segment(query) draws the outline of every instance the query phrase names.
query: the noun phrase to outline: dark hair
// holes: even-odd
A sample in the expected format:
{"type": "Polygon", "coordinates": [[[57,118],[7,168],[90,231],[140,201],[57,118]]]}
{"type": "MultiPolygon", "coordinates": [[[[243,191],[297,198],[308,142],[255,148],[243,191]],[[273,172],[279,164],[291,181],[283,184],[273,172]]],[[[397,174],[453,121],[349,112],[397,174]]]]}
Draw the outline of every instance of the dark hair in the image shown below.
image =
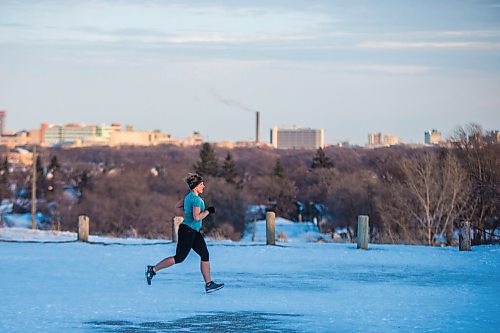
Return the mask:
{"type": "Polygon", "coordinates": [[[189,174],[185,179],[186,182],[191,191],[192,190],[202,182],[203,182],[203,178],[197,174],[189,174]]]}

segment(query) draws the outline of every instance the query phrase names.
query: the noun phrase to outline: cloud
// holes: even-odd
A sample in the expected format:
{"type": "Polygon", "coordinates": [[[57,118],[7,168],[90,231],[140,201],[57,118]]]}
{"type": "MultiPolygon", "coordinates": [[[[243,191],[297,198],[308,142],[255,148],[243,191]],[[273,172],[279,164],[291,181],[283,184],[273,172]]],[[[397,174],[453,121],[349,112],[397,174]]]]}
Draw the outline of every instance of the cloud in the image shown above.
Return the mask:
{"type": "Polygon", "coordinates": [[[0,22],[0,28],[32,28],[32,26],[28,24],[21,23],[15,22],[0,22]]]}
{"type": "Polygon", "coordinates": [[[361,65],[353,66],[352,69],[355,70],[379,72],[394,74],[417,74],[430,71],[431,67],[426,66],[412,65],[384,65],[370,64],[368,65],[361,65]]]}
{"type": "Polygon", "coordinates": [[[264,35],[259,36],[255,35],[239,35],[217,34],[201,34],[197,35],[180,35],[168,37],[164,40],[169,43],[178,44],[201,43],[225,43],[229,44],[246,43],[273,42],[277,42],[282,41],[286,42],[291,41],[300,41],[313,39],[314,37],[298,35],[264,35]]]}
{"type": "Polygon", "coordinates": [[[0,42],[11,42],[28,44],[35,42],[109,43],[180,44],[203,44],[286,43],[320,38],[324,32],[324,27],[332,24],[335,20],[326,13],[287,6],[278,9],[272,5],[249,5],[224,1],[220,4],[209,2],[194,3],[189,1],[155,1],[146,3],[129,0],[119,1],[97,0],[99,1],[83,2],[72,5],[64,1],[42,2],[37,6],[38,1],[13,2],[8,6],[0,5],[0,42]],[[13,17],[9,22],[3,22],[8,17],[13,17]]]}
{"type": "Polygon", "coordinates": [[[357,45],[359,48],[370,49],[459,49],[457,48],[466,49],[500,49],[500,42],[430,42],[413,42],[391,41],[369,41],[367,42],[363,42],[357,45]]]}
{"type": "Polygon", "coordinates": [[[465,37],[484,38],[492,38],[499,37],[500,35],[500,31],[498,30],[459,30],[455,31],[448,31],[436,32],[434,35],[437,37],[448,37],[452,38],[454,37],[461,38],[465,37]]]}
{"type": "Polygon", "coordinates": [[[250,44],[289,43],[314,40],[318,37],[304,33],[285,32],[262,33],[242,31],[220,32],[199,32],[199,33],[168,31],[164,29],[127,27],[123,28],[106,28],[95,26],[82,26],[66,27],[50,25],[31,26],[12,23],[6,24],[0,23],[0,42],[13,42],[22,43],[43,42],[103,43],[120,43],[163,44],[236,44],[250,44]]]}

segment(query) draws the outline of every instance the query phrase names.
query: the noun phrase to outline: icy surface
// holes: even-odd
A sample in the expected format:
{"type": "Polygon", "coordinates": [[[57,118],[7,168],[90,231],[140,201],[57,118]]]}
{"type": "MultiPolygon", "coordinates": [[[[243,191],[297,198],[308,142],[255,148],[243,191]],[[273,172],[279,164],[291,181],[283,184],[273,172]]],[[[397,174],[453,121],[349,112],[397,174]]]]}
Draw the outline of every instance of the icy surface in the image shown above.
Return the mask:
{"type": "Polygon", "coordinates": [[[498,332],[500,321],[500,246],[474,247],[472,252],[460,252],[455,248],[442,248],[370,244],[370,251],[357,250],[355,244],[311,243],[290,242],[271,247],[261,243],[242,242],[238,243],[208,241],[214,281],[227,284],[221,291],[206,296],[199,268],[199,258],[194,252],[181,264],[159,272],[149,287],[144,280],[144,267],[175,253],[175,244],[164,242],[130,240],[93,237],[94,244],[73,242],[74,233],[33,232],[21,229],[0,229],[0,239],[50,241],[50,243],[0,242],[0,332],[483,332],[498,332]],[[70,242],[53,243],[58,239],[70,242]]]}

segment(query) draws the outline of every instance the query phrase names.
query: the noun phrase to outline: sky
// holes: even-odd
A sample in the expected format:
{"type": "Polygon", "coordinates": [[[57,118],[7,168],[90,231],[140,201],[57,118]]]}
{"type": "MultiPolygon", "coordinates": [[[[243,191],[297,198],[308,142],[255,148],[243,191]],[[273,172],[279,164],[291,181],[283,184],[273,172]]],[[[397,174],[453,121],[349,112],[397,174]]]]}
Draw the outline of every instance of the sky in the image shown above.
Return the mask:
{"type": "Polygon", "coordinates": [[[500,123],[500,0],[430,0],[414,1],[400,0],[310,1],[294,0],[242,1],[238,0],[160,1],[107,0],[67,1],[1,0],[0,5],[0,109],[7,112],[6,129],[13,131],[39,128],[42,122],[54,124],[79,123],[95,125],[117,123],[134,126],[135,130],[159,130],[181,140],[197,130],[209,141],[238,141],[255,139],[255,112],[260,111],[260,140],[268,142],[270,129],[274,126],[294,125],[307,128],[324,128],[326,145],[347,141],[353,144],[366,144],[369,133],[395,134],[407,143],[423,143],[425,130],[440,130],[445,138],[451,136],[456,128],[474,122],[489,130],[498,130],[500,123]]]}

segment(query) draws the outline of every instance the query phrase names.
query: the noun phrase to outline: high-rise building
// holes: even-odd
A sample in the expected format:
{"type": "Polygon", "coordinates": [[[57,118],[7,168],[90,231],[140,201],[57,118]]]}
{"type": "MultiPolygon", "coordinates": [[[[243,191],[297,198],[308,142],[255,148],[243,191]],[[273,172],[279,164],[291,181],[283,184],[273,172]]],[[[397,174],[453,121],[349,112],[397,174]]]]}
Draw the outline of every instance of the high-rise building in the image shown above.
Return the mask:
{"type": "Polygon", "coordinates": [[[365,146],[368,148],[389,147],[389,146],[398,145],[402,143],[402,140],[395,135],[393,134],[389,134],[383,135],[383,134],[379,132],[377,133],[370,133],[368,136],[368,144],[365,146]]]}
{"type": "Polygon", "coordinates": [[[383,140],[382,133],[378,132],[380,133],[370,133],[368,136],[368,145],[381,145],[383,144],[383,140]]]}
{"type": "Polygon", "coordinates": [[[295,126],[289,127],[273,127],[271,130],[271,145],[276,148],[281,149],[315,149],[324,147],[324,133],[323,129],[300,128],[295,126]]]}
{"type": "Polygon", "coordinates": [[[67,124],[69,125],[50,125],[45,129],[43,142],[49,145],[53,145],[65,143],[83,142],[90,139],[91,140],[97,137],[97,126],[91,125],[67,124]]]}
{"type": "Polygon", "coordinates": [[[3,135],[5,132],[5,125],[6,111],[0,111],[0,135],[3,135]]]}
{"type": "Polygon", "coordinates": [[[396,135],[392,134],[386,134],[388,135],[384,135],[383,143],[385,146],[389,146],[398,145],[401,143],[401,139],[399,139],[396,135]]]}
{"type": "Polygon", "coordinates": [[[110,127],[104,124],[100,125],[82,125],[78,124],[56,125],[43,123],[38,132],[41,138],[39,142],[47,146],[61,145],[68,146],[87,146],[98,145],[121,146],[127,145],[144,146],[148,146],[164,144],[178,144],[178,140],[174,139],[170,135],[161,133],[160,131],[146,132],[140,132],[134,131],[132,126],[127,126],[125,131],[121,131],[121,124],[113,123],[110,127]]]}
{"type": "Polygon", "coordinates": [[[96,141],[101,141],[104,143],[109,143],[112,135],[114,134],[112,133],[120,133],[121,131],[121,125],[119,124],[114,123],[110,126],[102,125],[101,126],[97,126],[97,137],[100,138],[96,141]]]}
{"type": "Polygon", "coordinates": [[[500,131],[496,130],[493,130],[486,133],[486,138],[485,136],[486,141],[492,143],[497,144],[495,143],[500,143],[500,131]]]}
{"type": "Polygon", "coordinates": [[[438,144],[442,141],[442,137],[441,132],[440,132],[435,129],[430,130],[432,131],[426,131],[425,134],[425,141],[424,139],[425,144],[429,144],[429,145],[433,144],[434,145],[438,144]]]}

